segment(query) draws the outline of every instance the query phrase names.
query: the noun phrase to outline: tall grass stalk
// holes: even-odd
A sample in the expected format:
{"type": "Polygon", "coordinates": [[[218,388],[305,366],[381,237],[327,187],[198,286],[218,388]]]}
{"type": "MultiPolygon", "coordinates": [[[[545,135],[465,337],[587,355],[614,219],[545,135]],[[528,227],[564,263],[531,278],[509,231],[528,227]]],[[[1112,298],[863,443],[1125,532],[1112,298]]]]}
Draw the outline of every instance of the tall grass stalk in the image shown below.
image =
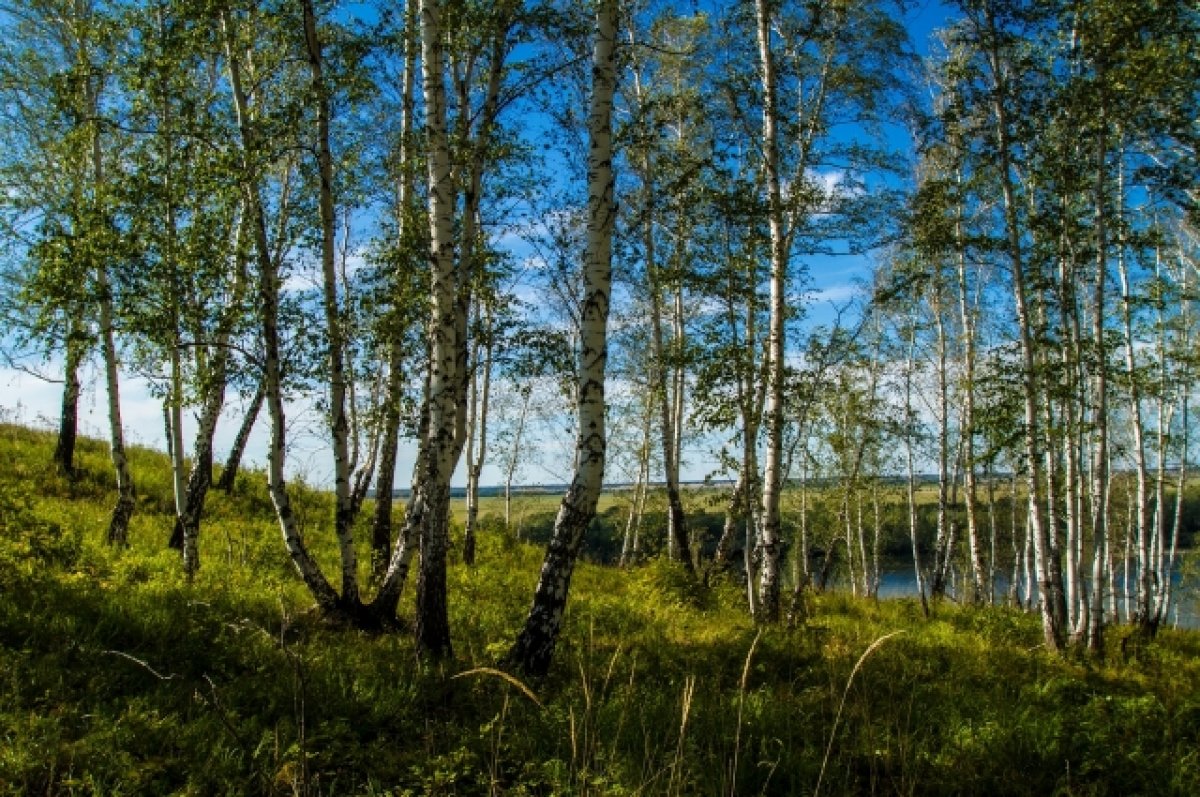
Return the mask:
{"type": "Polygon", "coordinates": [[[529,687],[513,675],[497,669],[485,666],[470,669],[451,676],[451,680],[478,675],[486,675],[500,679],[511,685],[532,702],[540,708],[544,708],[543,704],[529,687]]]}
{"type": "Polygon", "coordinates": [[[733,797],[737,796],[737,781],[744,707],[746,693],[749,674],[753,656],[762,635],[763,631],[759,628],[745,658],[739,684],[738,707],[736,719],[735,740],[732,763],[729,795],[733,797]]]}
{"type": "Polygon", "coordinates": [[[668,787],[668,794],[678,794],[682,783],[680,775],[685,763],[684,751],[689,717],[692,705],[696,680],[694,676],[690,675],[686,677],[681,699],[681,716],[679,733],[675,755],[671,769],[671,775],[668,787]]]}
{"type": "Polygon", "coordinates": [[[832,725],[817,782],[813,793],[815,797],[819,794],[835,738],[838,726],[849,692],[855,677],[868,657],[885,642],[896,635],[904,633],[903,628],[884,635],[878,638],[864,651],[855,664],[848,678],[832,725]]]}

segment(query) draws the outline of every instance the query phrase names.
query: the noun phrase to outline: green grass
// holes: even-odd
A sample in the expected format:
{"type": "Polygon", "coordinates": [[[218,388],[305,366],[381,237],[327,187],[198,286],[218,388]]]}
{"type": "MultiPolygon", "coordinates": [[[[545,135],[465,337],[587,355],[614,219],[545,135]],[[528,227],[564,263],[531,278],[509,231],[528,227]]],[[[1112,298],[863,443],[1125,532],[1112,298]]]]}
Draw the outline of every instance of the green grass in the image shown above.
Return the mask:
{"type": "MultiPolygon", "coordinates": [[[[1045,655],[1036,618],[1005,609],[967,609],[944,603],[927,622],[914,601],[871,602],[837,594],[816,596],[803,628],[757,630],[746,617],[735,584],[700,588],[672,564],[657,560],[629,572],[585,564],[578,571],[555,668],[543,683],[522,684],[493,669],[521,624],[542,553],[491,528],[482,533],[478,567],[450,566],[451,620],[457,657],[440,665],[418,662],[407,634],[374,635],[330,628],[320,621],[287,561],[260,476],[249,474],[235,497],[214,494],[202,538],[203,568],[192,585],[165,544],[171,528],[169,472],[164,458],[146,450],[133,452],[140,500],[128,550],[112,550],[102,543],[112,499],[105,448],[91,441],[81,447],[82,479],[70,486],[48,466],[52,442],[46,434],[0,425],[0,789],[0,794],[327,794],[331,795],[786,794],[825,794],[1200,794],[1200,634],[1165,630],[1151,643],[1115,630],[1106,660],[1045,655]],[[871,643],[898,630],[868,655],[871,643]]],[[[305,491],[300,500],[309,541],[331,563],[327,498],[305,491]]]]}

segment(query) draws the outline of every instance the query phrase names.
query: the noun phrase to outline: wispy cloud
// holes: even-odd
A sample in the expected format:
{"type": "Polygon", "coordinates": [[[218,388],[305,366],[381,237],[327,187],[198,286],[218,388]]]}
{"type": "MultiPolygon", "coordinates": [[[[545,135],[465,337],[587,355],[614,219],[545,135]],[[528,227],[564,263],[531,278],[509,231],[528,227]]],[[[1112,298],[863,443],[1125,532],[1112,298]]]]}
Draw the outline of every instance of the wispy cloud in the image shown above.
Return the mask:
{"type": "Polygon", "coordinates": [[[841,283],[820,288],[812,293],[813,302],[841,304],[858,297],[861,292],[861,287],[853,283],[841,283]]]}

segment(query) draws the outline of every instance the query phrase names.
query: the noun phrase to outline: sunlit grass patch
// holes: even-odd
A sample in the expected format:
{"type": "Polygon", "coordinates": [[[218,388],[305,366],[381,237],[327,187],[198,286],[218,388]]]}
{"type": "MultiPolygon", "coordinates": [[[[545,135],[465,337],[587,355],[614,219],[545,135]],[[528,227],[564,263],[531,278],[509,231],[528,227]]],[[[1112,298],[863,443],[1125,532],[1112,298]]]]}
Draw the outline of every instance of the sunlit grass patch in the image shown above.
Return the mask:
{"type": "MultiPolygon", "coordinates": [[[[408,633],[362,633],[322,623],[285,553],[259,474],[248,474],[234,496],[214,493],[201,533],[202,568],[190,585],[165,541],[172,523],[168,480],[142,476],[166,462],[139,453],[135,473],[143,493],[127,550],[104,544],[111,497],[104,448],[88,443],[86,489],[72,488],[44,467],[51,449],[48,434],[2,428],[0,452],[19,457],[0,477],[0,794],[73,793],[584,794],[793,794],[917,794],[1194,794],[1200,783],[1200,634],[1165,629],[1151,642],[1114,628],[1104,658],[1046,653],[1037,618],[1010,608],[934,603],[927,621],[917,600],[863,600],[841,593],[808,595],[809,615],[794,628],[758,628],[746,613],[744,587],[731,577],[695,582],[679,564],[654,559],[625,570],[583,562],[577,569],[556,664],[548,678],[528,684],[496,669],[527,612],[544,552],[491,520],[480,529],[477,565],[469,568],[453,555],[448,575],[454,659],[421,663],[408,633]]],[[[328,496],[298,488],[309,540],[323,561],[335,562],[328,496]]],[[[401,619],[412,620],[413,583],[401,602],[401,619]]]]}

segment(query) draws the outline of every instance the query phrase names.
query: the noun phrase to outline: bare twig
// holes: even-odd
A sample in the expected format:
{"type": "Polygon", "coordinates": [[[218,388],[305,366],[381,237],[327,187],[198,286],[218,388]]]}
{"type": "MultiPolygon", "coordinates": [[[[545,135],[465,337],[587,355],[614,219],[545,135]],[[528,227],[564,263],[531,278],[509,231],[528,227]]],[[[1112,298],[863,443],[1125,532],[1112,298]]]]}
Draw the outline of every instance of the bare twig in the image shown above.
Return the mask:
{"type": "Polygon", "coordinates": [[[120,657],[130,661],[140,666],[162,681],[168,681],[180,677],[178,674],[163,675],[145,661],[137,658],[125,652],[114,650],[105,650],[104,653],[120,657]]]}

